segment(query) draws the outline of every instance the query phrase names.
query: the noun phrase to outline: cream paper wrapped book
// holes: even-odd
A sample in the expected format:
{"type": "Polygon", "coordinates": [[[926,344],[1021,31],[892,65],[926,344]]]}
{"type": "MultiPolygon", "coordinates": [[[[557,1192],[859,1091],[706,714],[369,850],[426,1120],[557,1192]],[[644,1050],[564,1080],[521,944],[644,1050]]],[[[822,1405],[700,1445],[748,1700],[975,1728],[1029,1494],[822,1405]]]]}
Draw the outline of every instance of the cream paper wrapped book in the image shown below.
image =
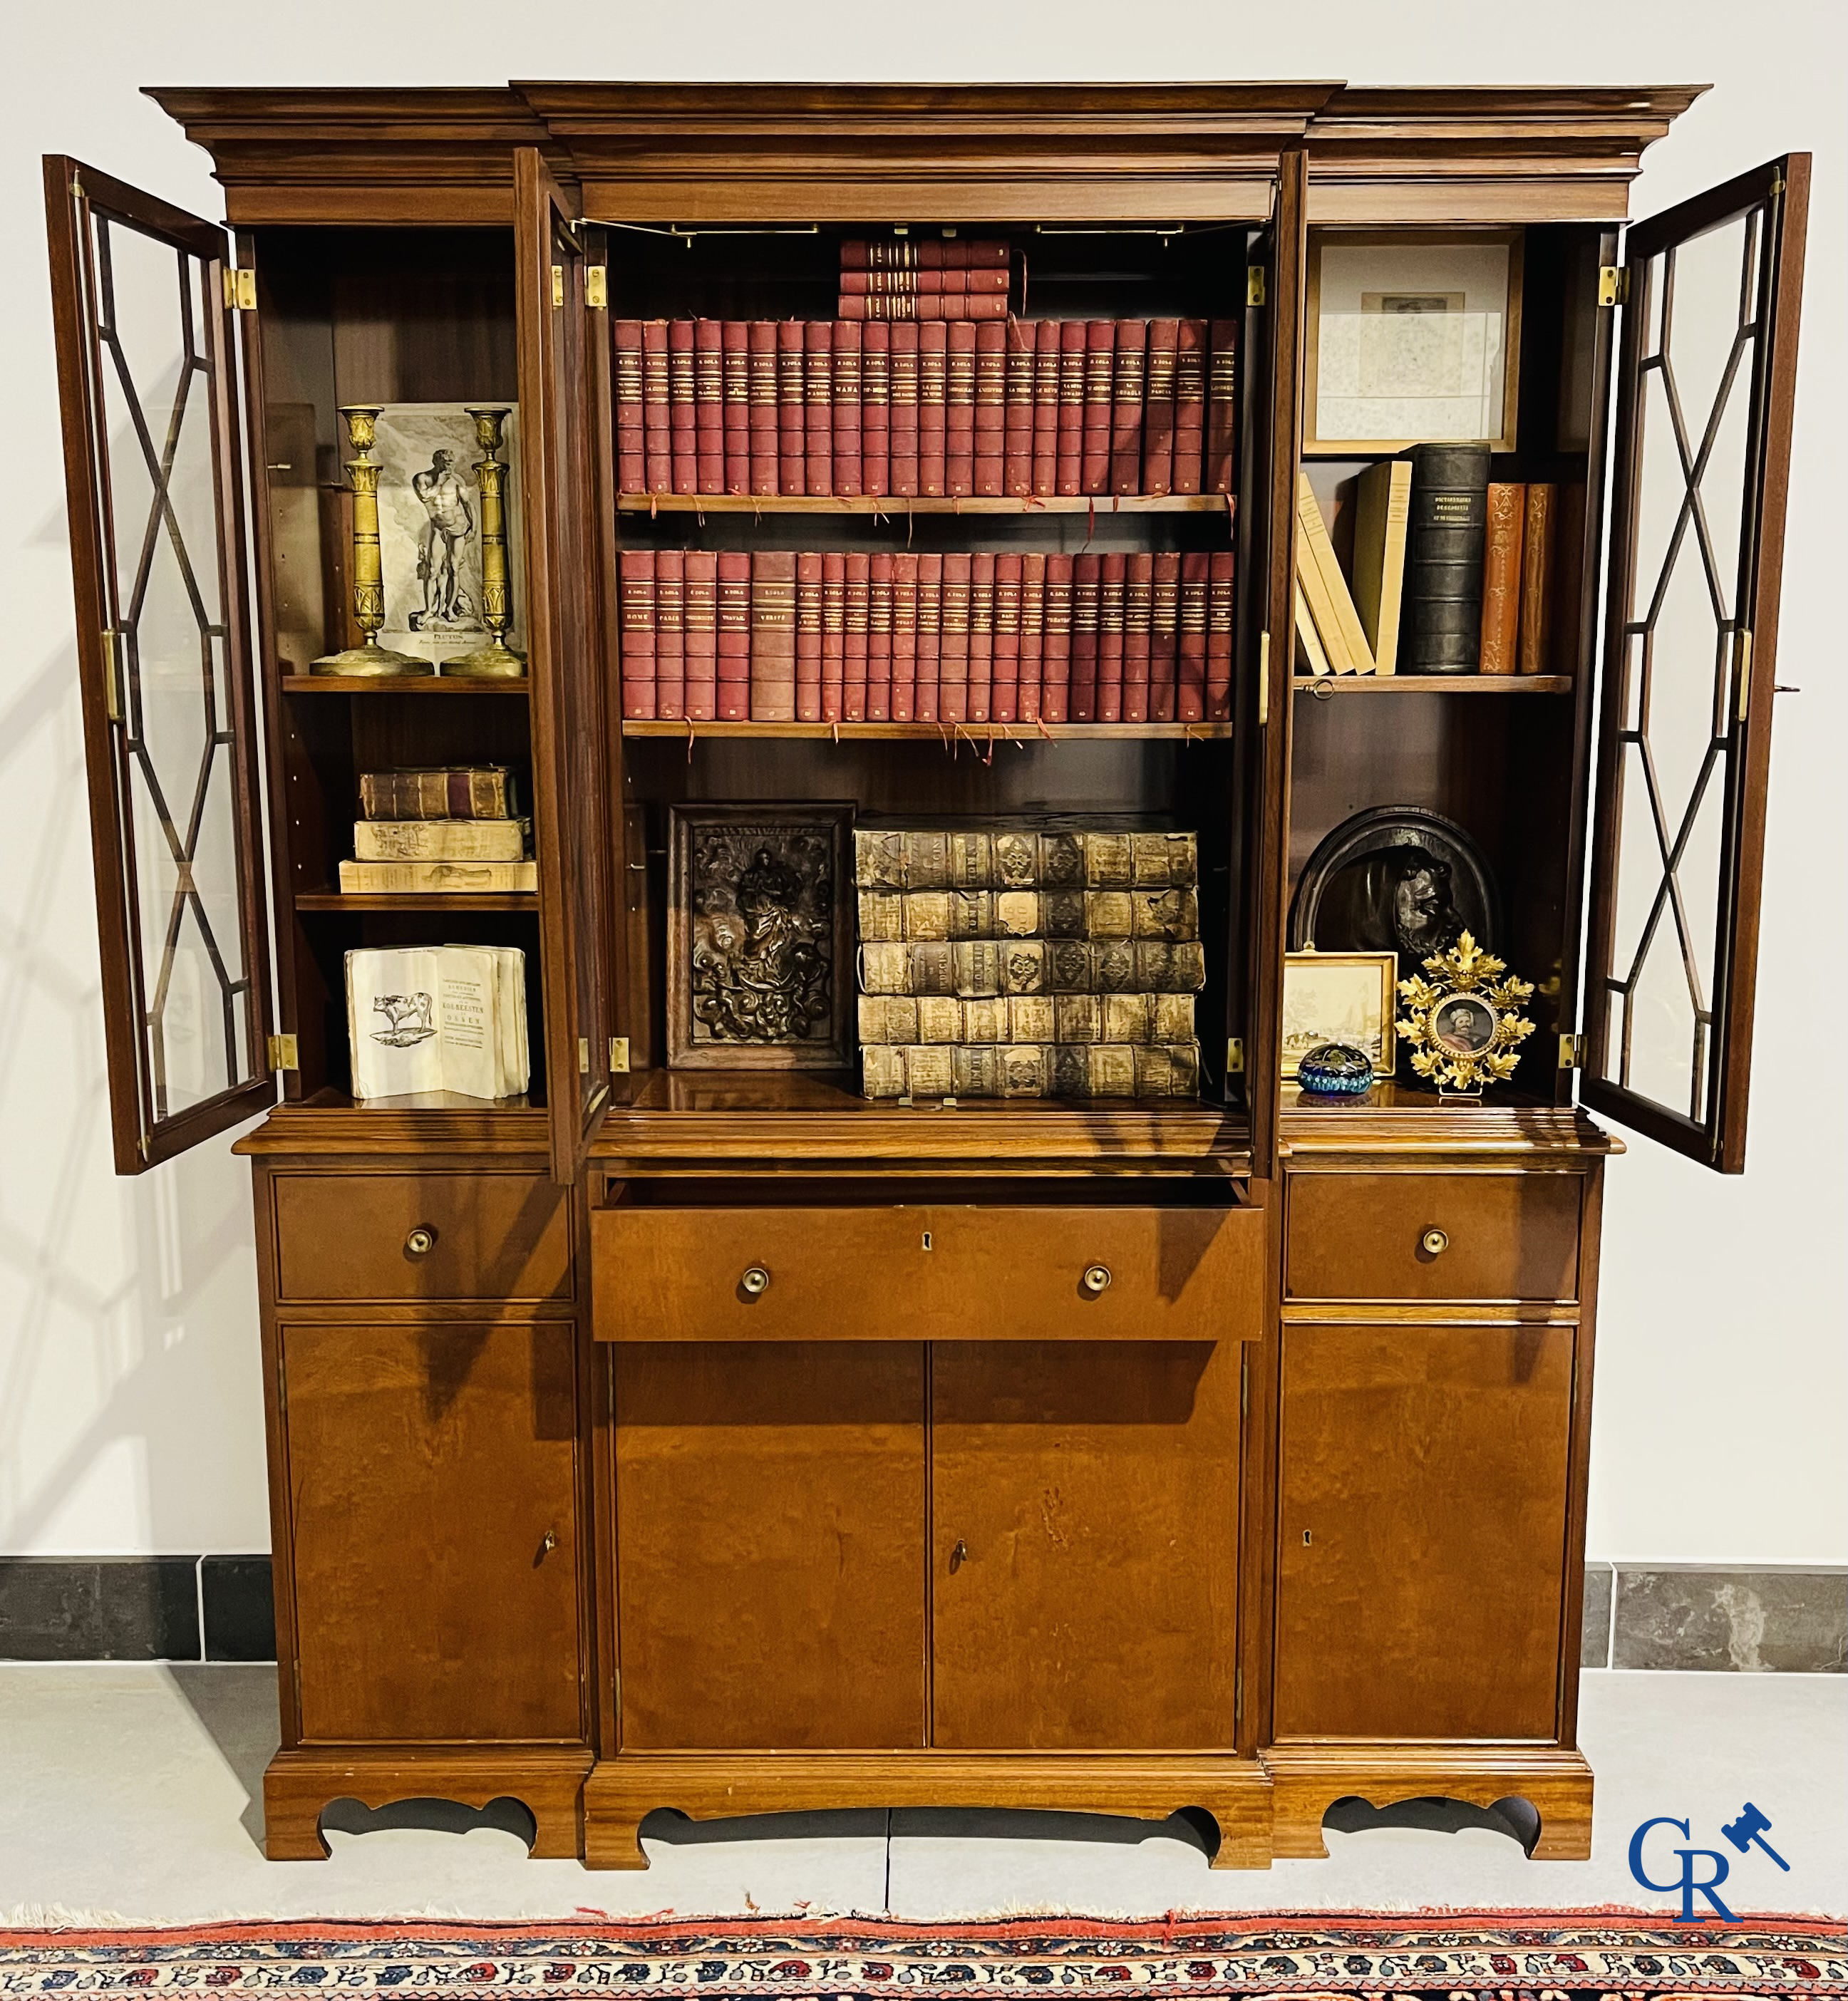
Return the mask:
{"type": "Polygon", "coordinates": [[[353,1094],[360,1100],[441,1091],[489,1101],[520,1095],[528,1088],[530,1065],[525,1003],[524,953],[514,947],[443,946],[349,951],[346,961],[353,1094]]]}

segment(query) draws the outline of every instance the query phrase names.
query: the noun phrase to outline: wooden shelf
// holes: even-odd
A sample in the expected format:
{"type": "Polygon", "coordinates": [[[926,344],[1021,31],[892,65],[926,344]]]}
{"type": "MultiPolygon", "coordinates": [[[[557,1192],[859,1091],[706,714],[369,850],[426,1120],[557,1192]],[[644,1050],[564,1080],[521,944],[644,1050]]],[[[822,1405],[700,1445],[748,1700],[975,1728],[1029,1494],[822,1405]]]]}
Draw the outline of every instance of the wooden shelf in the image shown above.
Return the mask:
{"type": "Polygon", "coordinates": [[[873,496],[694,495],[621,495],[618,499],[620,513],[652,514],[658,513],[771,515],[861,515],[898,518],[908,515],[1004,516],[1135,513],[1230,514],[1235,496],[1215,492],[1168,496],[873,496]]]}
{"type": "Polygon", "coordinates": [[[1299,692],[1328,691],[1331,694],[1360,693],[1505,694],[1549,694],[1569,693],[1575,684],[1573,677],[1564,675],[1437,675],[1429,674],[1293,676],[1292,687],[1299,692]]]}
{"type": "Polygon", "coordinates": [[[471,893],[468,892],[388,894],[322,891],[298,893],[293,901],[297,912],[342,912],[354,914],[388,912],[537,912],[538,896],[534,892],[471,893]]]}
{"type": "Polygon", "coordinates": [[[994,744],[1011,743],[1021,746],[1043,741],[1123,740],[1212,741],[1231,739],[1235,731],[1230,722],[1148,723],[979,723],[729,722],[630,719],[621,725],[625,737],[718,738],[907,740],[939,742],[947,748],[963,743],[983,750],[994,744]]]}
{"type": "Polygon", "coordinates": [[[531,686],[530,678],[499,680],[437,676],[380,679],[286,674],[280,677],[280,687],[285,693],[299,694],[414,695],[525,694],[531,686]]]}

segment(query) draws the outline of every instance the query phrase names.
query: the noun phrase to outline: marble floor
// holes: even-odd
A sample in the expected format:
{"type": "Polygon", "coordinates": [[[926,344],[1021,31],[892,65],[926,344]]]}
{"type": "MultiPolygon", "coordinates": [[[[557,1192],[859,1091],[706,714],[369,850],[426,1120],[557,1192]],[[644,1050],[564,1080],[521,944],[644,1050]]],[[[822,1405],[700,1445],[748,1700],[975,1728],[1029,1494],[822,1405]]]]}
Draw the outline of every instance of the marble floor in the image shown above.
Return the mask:
{"type": "Polygon", "coordinates": [[[1717,1827],[1750,1799],[1768,1815],[1788,1874],[1756,1853],[1735,1860],[1724,1894],[1735,1910],[1848,1912],[1848,1677],[1596,1672],[1585,1675],[1582,1742],[1598,1774],[1593,1856],[1584,1863],[1531,1863],[1498,1821],[1474,1809],[1415,1804],[1380,1815],[1353,1804],[1333,1810],[1326,1861],[1281,1861],[1267,1872],[1209,1872],[1199,1843],[1185,1826],[1026,1813],[868,1811],[695,1825],[659,1815],[644,1832],[653,1867],[637,1874],[586,1871],[573,1861],[529,1861],[515,1822],[427,1802],[367,1814],[349,1804],[329,1811],[330,1861],[270,1864],[261,1856],[260,1773],[275,1743],[273,1669],[234,1665],[0,1665],[0,1923],[110,1918],[153,1923],[236,1916],[546,1916],[860,1912],[926,1919],[1041,1911],[1117,1914],[1425,1906],[1668,1906],[1631,1881],[1624,1858],[1630,1830],[1652,1814],[1690,1818],[1696,1844],[1721,1848],[1717,1827]]]}

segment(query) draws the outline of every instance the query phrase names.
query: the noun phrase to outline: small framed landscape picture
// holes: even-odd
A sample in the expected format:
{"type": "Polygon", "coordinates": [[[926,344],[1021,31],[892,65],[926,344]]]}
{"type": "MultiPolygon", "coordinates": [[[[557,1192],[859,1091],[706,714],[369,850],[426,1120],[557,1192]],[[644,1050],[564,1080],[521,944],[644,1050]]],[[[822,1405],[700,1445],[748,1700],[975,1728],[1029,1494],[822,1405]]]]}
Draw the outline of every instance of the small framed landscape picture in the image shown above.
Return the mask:
{"type": "Polygon", "coordinates": [[[1281,1072],[1285,1081],[1295,1081],[1300,1058],[1321,1044],[1334,1042],[1356,1048],[1369,1057],[1376,1077],[1390,1077],[1394,1067],[1394,1009],[1397,955],[1393,952],[1322,952],[1311,950],[1285,955],[1281,1072]]]}

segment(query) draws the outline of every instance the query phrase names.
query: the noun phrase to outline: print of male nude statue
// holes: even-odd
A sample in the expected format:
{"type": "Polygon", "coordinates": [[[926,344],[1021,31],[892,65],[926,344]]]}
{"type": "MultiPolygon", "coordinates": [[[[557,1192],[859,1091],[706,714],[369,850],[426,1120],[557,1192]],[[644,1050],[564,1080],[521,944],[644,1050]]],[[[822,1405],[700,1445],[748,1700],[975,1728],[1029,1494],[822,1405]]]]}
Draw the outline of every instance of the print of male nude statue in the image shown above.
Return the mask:
{"type": "Polygon", "coordinates": [[[420,541],[418,574],[423,589],[423,609],[411,614],[408,623],[412,631],[472,624],[475,618],[475,606],[463,586],[459,566],[460,549],[475,533],[475,522],[466,485],[454,469],[454,454],[445,447],[434,450],[429,468],[414,475],[410,484],[427,515],[420,541]]]}

